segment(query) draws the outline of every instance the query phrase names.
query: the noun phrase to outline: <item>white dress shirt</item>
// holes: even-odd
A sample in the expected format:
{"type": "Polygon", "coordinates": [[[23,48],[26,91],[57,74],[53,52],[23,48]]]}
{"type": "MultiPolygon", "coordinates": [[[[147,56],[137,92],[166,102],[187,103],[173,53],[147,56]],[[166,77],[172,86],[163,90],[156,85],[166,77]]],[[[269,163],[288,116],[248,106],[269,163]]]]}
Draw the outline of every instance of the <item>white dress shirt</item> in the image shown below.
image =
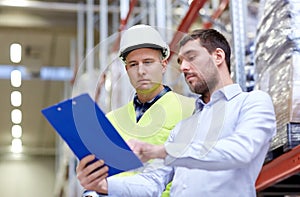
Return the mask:
{"type": "Polygon", "coordinates": [[[159,196],[164,189],[166,184],[173,179],[170,194],[171,197],[199,196],[208,197],[221,197],[225,196],[236,197],[256,197],[255,182],[263,164],[271,140],[276,133],[276,123],[274,110],[272,102],[268,94],[261,91],[243,92],[238,84],[234,84],[225,87],[213,93],[210,102],[206,104],[202,102],[201,97],[196,101],[196,111],[194,115],[182,121],[173,129],[168,140],[165,145],[168,156],[165,158],[164,165],[155,165],[159,160],[153,163],[152,168],[148,168],[146,172],[131,177],[113,178],[108,178],[108,187],[109,195],[114,196],[139,196],[143,197],[150,196],[159,196]]]}

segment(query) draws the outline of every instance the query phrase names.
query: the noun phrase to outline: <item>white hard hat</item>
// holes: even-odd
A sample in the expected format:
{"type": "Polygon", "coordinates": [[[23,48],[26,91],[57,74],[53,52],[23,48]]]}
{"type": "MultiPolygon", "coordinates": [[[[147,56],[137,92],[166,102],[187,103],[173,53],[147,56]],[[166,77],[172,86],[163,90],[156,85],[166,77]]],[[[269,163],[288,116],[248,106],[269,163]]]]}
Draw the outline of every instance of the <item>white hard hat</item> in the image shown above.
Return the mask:
{"type": "Polygon", "coordinates": [[[140,24],[141,25],[136,25],[126,30],[121,37],[119,55],[120,59],[125,63],[126,56],[127,56],[130,51],[141,48],[149,48],[160,49],[162,52],[163,58],[166,59],[170,56],[170,51],[169,47],[166,42],[164,42],[160,34],[157,30],[152,27],[148,25],[140,24]]]}

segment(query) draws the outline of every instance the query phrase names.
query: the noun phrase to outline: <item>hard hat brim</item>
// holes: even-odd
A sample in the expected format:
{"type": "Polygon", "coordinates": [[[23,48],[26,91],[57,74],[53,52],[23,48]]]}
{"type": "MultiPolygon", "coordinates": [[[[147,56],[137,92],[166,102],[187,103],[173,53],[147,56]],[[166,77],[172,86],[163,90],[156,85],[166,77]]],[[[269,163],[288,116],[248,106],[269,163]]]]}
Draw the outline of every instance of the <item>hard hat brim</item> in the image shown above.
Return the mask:
{"type": "MultiPolygon", "coordinates": [[[[123,58],[124,60],[130,52],[137,49],[144,48],[148,48],[160,50],[162,50],[164,49],[160,46],[155,44],[149,43],[144,43],[142,44],[131,46],[127,48],[121,53],[120,53],[119,57],[123,58]]],[[[162,52],[163,54],[163,51],[162,52]]]]}

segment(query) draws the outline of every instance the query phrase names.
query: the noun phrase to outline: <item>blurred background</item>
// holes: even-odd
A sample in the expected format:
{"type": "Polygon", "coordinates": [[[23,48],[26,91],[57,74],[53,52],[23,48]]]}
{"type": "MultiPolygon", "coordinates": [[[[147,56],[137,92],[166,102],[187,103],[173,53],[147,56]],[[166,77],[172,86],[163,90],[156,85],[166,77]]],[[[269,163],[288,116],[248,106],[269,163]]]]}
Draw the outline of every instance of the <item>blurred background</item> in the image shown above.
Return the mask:
{"type": "MultiPolygon", "coordinates": [[[[134,93],[128,81],[125,71],[117,57],[118,45],[122,30],[139,23],[156,26],[170,46],[172,54],[169,60],[169,67],[164,80],[176,91],[189,96],[194,96],[186,86],[176,64],[176,44],[183,34],[195,28],[215,28],[224,34],[229,40],[233,50],[232,59],[232,77],[246,91],[261,89],[271,94],[275,106],[278,123],[278,134],[272,143],[266,163],[294,148],[299,144],[300,120],[299,69],[297,65],[299,48],[299,5],[298,1],[252,0],[245,1],[211,0],[102,0],[0,0],[0,114],[0,196],[15,196],[72,197],[81,196],[82,189],[77,182],[75,171],[77,160],[69,149],[41,114],[42,109],[66,99],[88,91],[105,113],[131,100],[134,93]]],[[[297,172],[287,173],[285,169],[279,172],[285,176],[286,180],[279,179],[258,188],[259,196],[275,195],[279,196],[298,195],[300,191],[298,183],[299,179],[297,172]]],[[[260,183],[267,183],[270,178],[265,178],[260,183]]],[[[300,163],[293,164],[299,169],[300,163]]]]}

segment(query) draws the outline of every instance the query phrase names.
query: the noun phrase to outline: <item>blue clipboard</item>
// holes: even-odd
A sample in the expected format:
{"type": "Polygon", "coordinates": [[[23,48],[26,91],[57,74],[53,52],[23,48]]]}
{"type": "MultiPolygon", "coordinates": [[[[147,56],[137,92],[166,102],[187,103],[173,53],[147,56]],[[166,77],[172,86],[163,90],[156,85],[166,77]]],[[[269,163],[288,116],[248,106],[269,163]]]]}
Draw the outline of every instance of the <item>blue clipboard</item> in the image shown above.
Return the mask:
{"type": "Polygon", "coordinates": [[[57,132],[68,145],[73,152],[78,158],[80,160],[84,157],[90,154],[94,154],[97,159],[103,159],[109,168],[109,176],[140,167],[144,164],[139,159],[131,150],[107,118],[103,112],[88,94],[83,94],[76,97],[61,102],[52,106],[42,109],[42,113],[57,132]]]}

